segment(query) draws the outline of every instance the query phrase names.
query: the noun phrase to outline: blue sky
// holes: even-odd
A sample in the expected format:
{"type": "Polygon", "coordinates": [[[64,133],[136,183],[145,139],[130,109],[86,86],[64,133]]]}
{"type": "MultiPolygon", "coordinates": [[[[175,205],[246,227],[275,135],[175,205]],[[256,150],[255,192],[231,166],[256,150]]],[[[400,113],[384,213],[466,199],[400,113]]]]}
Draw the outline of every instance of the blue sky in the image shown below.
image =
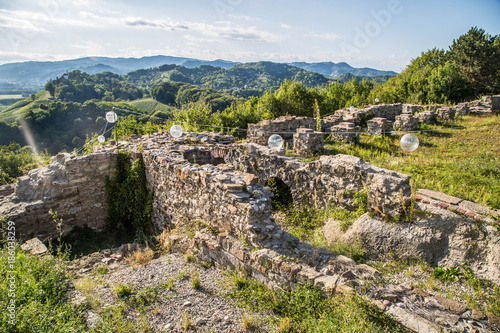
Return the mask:
{"type": "Polygon", "coordinates": [[[295,0],[158,0],[148,1],[126,0],[105,1],[99,0],[0,0],[0,63],[33,60],[60,60],[89,56],[134,57],[161,55],[189,57],[207,60],[221,59],[244,62],[266,60],[281,62],[303,61],[310,62],[330,61],[337,62],[345,61],[353,66],[400,71],[423,51],[434,47],[447,48],[453,40],[473,26],[478,26],[494,36],[500,34],[500,0],[478,0],[474,1],[456,0],[330,0],[299,1],[295,0]]]}

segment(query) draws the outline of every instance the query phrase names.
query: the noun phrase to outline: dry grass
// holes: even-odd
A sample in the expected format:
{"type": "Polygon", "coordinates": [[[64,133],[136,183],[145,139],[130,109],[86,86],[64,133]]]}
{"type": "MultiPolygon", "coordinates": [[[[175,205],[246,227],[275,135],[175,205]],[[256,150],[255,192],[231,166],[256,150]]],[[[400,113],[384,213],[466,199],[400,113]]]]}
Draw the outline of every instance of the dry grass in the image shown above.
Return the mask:
{"type": "Polygon", "coordinates": [[[255,316],[254,316],[246,314],[242,316],[242,328],[247,331],[253,331],[257,329],[258,328],[258,324],[256,319],[255,316]]]}
{"type": "Polygon", "coordinates": [[[146,248],[138,250],[129,255],[126,259],[129,264],[134,268],[136,268],[140,266],[145,266],[149,264],[150,263],[154,256],[154,251],[148,247],[146,247],[146,248]]]}
{"type": "Polygon", "coordinates": [[[159,244],[158,248],[160,252],[166,254],[166,253],[170,253],[174,244],[174,239],[173,241],[171,237],[174,231],[170,230],[163,229],[162,233],[155,238],[158,240],[159,244]]]}

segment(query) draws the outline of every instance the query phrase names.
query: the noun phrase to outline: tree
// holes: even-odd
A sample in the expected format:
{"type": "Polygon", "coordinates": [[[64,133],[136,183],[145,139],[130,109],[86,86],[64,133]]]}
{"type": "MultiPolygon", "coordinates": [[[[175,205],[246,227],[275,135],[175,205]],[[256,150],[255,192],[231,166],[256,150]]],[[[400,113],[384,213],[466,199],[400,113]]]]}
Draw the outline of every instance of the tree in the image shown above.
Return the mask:
{"type": "Polygon", "coordinates": [[[45,86],[45,90],[49,92],[51,96],[55,97],[55,91],[56,87],[52,81],[48,81],[50,82],[47,82],[45,86]]]}
{"type": "Polygon", "coordinates": [[[498,41],[498,36],[492,37],[483,30],[476,27],[473,27],[465,34],[456,39],[450,47],[449,55],[450,59],[458,65],[460,72],[472,85],[475,95],[494,93],[500,88],[498,80],[498,76],[500,72],[500,47],[498,41]]]}

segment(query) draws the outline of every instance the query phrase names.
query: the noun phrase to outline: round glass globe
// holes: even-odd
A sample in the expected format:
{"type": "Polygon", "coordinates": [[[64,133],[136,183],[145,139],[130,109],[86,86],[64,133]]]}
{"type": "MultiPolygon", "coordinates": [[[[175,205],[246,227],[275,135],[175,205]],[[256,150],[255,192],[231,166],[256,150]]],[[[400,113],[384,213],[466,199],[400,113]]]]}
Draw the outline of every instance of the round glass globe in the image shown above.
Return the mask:
{"type": "Polygon", "coordinates": [[[282,148],[283,144],[283,139],[280,135],[274,134],[270,136],[268,140],[268,147],[274,150],[279,150],[282,148]]]}
{"type": "Polygon", "coordinates": [[[100,143],[104,143],[106,140],[104,136],[103,135],[99,135],[101,136],[98,136],[98,142],[100,143]]]}
{"type": "Polygon", "coordinates": [[[117,116],[115,112],[111,111],[110,111],[106,113],[106,121],[110,123],[115,123],[117,120],[117,116]]]}
{"type": "Polygon", "coordinates": [[[375,103],[377,103],[379,102],[379,98],[375,98],[374,102],[375,100],[375,103]]]}
{"type": "Polygon", "coordinates": [[[413,134],[406,134],[401,138],[400,142],[400,145],[403,151],[409,153],[415,151],[419,146],[419,141],[417,136],[413,134]]]}
{"type": "Polygon", "coordinates": [[[172,137],[177,138],[181,137],[183,133],[182,127],[179,125],[173,125],[170,129],[170,133],[172,137]]]}

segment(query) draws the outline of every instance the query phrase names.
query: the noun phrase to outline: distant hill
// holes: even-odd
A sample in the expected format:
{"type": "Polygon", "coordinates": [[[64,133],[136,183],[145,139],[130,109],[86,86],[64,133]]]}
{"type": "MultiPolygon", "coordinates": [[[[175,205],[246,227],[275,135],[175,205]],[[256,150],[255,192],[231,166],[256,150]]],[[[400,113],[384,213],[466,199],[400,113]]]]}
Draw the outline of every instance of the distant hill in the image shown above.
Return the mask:
{"type": "Polygon", "coordinates": [[[229,68],[239,63],[221,60],[207,61],[187,58],[164,56],[150,56],[152,57],[132,58],[89,57],[69,60],[50,62],[37,62],[33,61],[0,65],[0,83],[7,83],[16,84],[28,88],[40,88],[44,86],[47,81],[60,77],[64,74],[72,71],[77,70],[91,74],[101,73],[107,71],[117,74],[124,74],[141,69],[157,67],[166,64],[182,65],[186,67],[197,67],[203,65],[210,65],[225,68],[229,68]]]}
{"type": "Polygon", "coordinates": [[[320,74],[304,70],[297,67],[281,63],[267,62],[258,62],[256,63],[246,63],[236,65],[228,69],[206,65],[193,68],[188,68],[184,66],[172,65],[164,65],[159,67],[148,69],[141,69],[130,73],[126,76],[130,82],[143,87],[165,81],[170,82],[181,82],[196,85],[202,88],[209,88],[230,93],[234,96],[239,97],[260,96],[267,90],[276,90],[286,80],[300,82],[307,87],[316,87],[326,85],[329,81],[326,77],[320,74]]]}
{"type": "MultiPolygon", "coordinates": [[[[142,69],[156,68],[166,64],[182,66],[189,68],[197,68],[205,65],[222,68],[227,70],[236,66],[243,66],[248,65],[236,62],[221,60],[208,61],[196,59],[180,57],[163,56],[162,55],[138,58],[125,58],[91,57],[60,61],[48,62],[40,62],[32,61],[0,65],[0,83],[14,84],[22,88],[39,89],[43,87],[47,81],[60,77],[64,74],[76,70],[92,74],[102,73],[106,71],[121,75],[142,69]]],[[[336,78],[343,74],[348,73],[358,77],[392,76],[398,74],[391,71],[381,71],[371,68],[355,68],[344,62],[340,63],[326,62],[317,63],[296,62],[287,64],[293,67],[297,67],[306,71],[318,73],[329,78],[336,78]]],[[[269,67],[277,63],[267,62],[258,62],[258,64],[265,64],[269,67]]]]}
{"type": "Polygon", "coordinates": [[[308,63],[304,62],[294,62],[289,64],[306,70],[319,73],[327,77],[332,78],[336,78],[343,74],[347,73],[357,77],[364,77],[387,76],[394,76],[399,74],[393,71],[384,71],[371,68],[355,68],[344,62],[337,63],[331,62],[308,63]]]}

